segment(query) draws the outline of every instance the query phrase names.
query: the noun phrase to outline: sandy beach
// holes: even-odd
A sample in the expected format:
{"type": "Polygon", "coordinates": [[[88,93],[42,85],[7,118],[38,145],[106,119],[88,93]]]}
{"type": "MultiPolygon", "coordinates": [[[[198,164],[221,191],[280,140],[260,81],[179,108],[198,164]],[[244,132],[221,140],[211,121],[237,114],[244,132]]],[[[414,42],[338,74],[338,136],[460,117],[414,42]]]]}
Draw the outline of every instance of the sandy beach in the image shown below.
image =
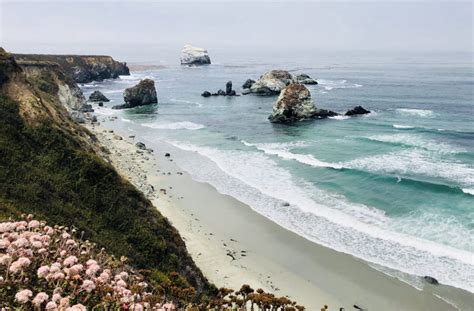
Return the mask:
{"type": "Polygon", "coordinates": [[[107,158],[125,178],[129,180],[147,195],[161,213],[167,217],[185,239],[188,250],[207,278],[217,286],[237,289],[243,284],[249,284],[255,289],[260,288],[278,295],[287,295],[310,310],[318,310],[326,303],[330,310],[356,310],[355,306],[368,310],[471,310],[474,303],[472,293],[442,285],[435,286],[427,284],[420,290],[374,269],[365,262],[311,242],[279,226],[232,197],[222,194],[208,184],[195,181],[173,161],[173,154],[181,151],[163,142],[149,142],[136,137],[130,138],[127,133],[116,133],[107,125],[87,125],[89,129],[97,135],[100,143],[110,151],[107,158]],[[140,140],[154,151],[138,149],[134,144],[140,140]],[[171,153],[168,158],[164,153],[171,153]]]}

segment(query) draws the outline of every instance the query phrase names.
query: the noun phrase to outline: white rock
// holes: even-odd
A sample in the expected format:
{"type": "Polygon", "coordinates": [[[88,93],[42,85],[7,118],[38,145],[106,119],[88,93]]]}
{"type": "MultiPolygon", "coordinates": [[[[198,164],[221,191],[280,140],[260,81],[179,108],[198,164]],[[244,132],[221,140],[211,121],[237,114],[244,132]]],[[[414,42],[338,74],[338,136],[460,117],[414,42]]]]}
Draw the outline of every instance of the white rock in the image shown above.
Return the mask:
{"type": "Polygon", "coordinates": [[[196,65],[211,64],[211,61],[207,50],[202,48],[196,47],[194,47],[190,45],[185,45],[181,53],[181,59],[180,57],[181,64],[190,65],[196,65]]]}
{"type": "Polygon", "coordinates": [[[250,88],[250,92],[263,95],[272,95],[279,94],[283,88],[290,84],[294,82],[292,75],[288,72],[283,70],[272,70],[262,75],[250,88]]]}

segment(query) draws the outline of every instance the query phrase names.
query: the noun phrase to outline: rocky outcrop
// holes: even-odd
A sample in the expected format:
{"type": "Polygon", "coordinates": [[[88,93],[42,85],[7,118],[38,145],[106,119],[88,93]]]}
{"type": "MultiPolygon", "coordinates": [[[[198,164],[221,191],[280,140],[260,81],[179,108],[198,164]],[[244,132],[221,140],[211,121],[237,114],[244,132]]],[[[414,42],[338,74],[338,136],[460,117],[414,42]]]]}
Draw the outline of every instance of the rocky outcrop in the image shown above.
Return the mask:
{"type": "Polygon", "coordinates": [[[97,90],[96,89],[89,97],[89,101],[92,102],[108,102],[110,101],[104,94],[97,90]]]}
{"type": "Polygon", "coordinates": [[[121,75],[131,75],[126,63],[115,61],[111,56],[78,55],[59,55],[25,54],[13,54],[16,60],[20,66],[31,64],[49,62],[58,64],[64,72],[72,77],[75,82],[82,83],[88,83],[94,81],[101,81],[105,79],[112,79],[117,78],[121,75]]]}
{"type": "Polygon", "coordinates": [[[256,81],[252,79],[247,79],[242,86],[243,89],[249,89],[256,81]]]}
{"type": "Polygon", "coordinates": [[[232,81],[228,81],[226,84],[226,90],[219,89],[216,93],[212,93],[208,91],[205,91],[200,95],[204,97],[217,96],[239,96],[236,92],[236,91],[232,89],[232,81]]]}
{"type": "Polygon", "coordinates": [[[303,84],[312,85],[318,84],[318,82],[310,77],[309,75],[305,74],[300,74],[296,76],[296,82],[303,84]]]}
{"type": "Polygon", "coordinates": [[[283,88],[290,84],[294,82],[292,75],[287,71],[281,70],[273,70],[266,73],[261,76],[256,82],[251,85],[250,90],[249,88],[250,93],[253,93],[261,95],[275,95],[280,93],[283,88]]]}
{"type": "Polygon", "coordinates": [[[137,85],[130,88],[124,89],[124,98],[125,104],[121,105],[117,105],[112,107],[114,109],[122,109],[131,108],[139,106],[148,105],[158,103],[156,90],[155,88],[154,81],[150,79],[141,80],[137,85]]]}
{"type": "Polygon", "coordinates": [[[314,118],[325,118],[338,115],[331,110],[317,109],[311,97],[310,91],[302,84],[298,83],[292,83],[282,90],[278,99],[273,108],[272,114],[269,116],[269,120],[274,123],[292,123],[298,121],[306,120],[314,118]]]}
{"type": "Polygon", "coordinates": [[[347,111],[345,114],[347,116],[359,115],[371,113],[369,112],[371,111],[367,110],[361,106],[357,106],[347,111]]]}
{"type": "Polygon", "coordinates": [[[211,61],[207,50],[202,48],[196,47],[194,47],[190,45],[185,45],[182,50],[180,60],[182,65],[204,65],[211,64],[211,61]]]}

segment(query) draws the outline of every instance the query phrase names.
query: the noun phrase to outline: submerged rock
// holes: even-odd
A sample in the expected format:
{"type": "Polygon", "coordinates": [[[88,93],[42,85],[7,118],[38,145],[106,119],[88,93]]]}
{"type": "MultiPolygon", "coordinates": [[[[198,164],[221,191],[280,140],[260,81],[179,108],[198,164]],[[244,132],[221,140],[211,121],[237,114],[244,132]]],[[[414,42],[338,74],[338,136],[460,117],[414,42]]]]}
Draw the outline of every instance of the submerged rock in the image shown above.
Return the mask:
{"type": "Polygon", "coordinates": [[[256,82],[252,84],[250,88],[250,92],[253,93],[263,95],[274,95],[279,94],[282,90],[284,88],[288,85],[294,82],[292,75],[287,71],[281,70],[273,70],[266,73],[259,78],[256,82]]]}
{"type": "Polygon", "coordinates": [[[282,90],[280,95],[273,108],[272,114],[268,117],[270,121],[276,123],[290,123],[311,118],[318,112],[311,98],[311,95],[308,89],[302,84],[295,83],[289,85],[282,90]]]}
{"type": "Polygon", "coordinates": [[[204,91],[201,95],[201,96],[206,97],[210,97],[212,94],[208,91],[204,91]]]}
{"type": "Polygon", "coordinates": [[[155,88],[154,81],[150,79],[141,80],[137,85],[130,88],[125,89],[124,94],[124,98],[125,104],[121,105],[113,106],[112,109],[119,109],[132,108],[138,106],[148,105],[158,103],[156,90],[155,88]]]}
{"type": "Polygon", "coordinates": [[[97,90],[96,89],[89,97],[89,101],[94,102],[108,102],[110,101],[104,94],[97,90]]]}
{"type": "Polygon", "coordinates": [[[318,84],[318,82],[310,77],[309,75],[305,74],[300,74],[296,76],[296,82],[309,85],[313,85],[318,84]]]}
{"type": "Polygon", "coordinates": [[[371,113],[369,112],[371,111],[367,110],[361,106],[357,106],[352,109],[348,110],[345,114],[347,116],[357,115],[366,114],[371,113]]]}
{"type": "Polygon", "coordinates": [[[249,89],[256,81],[252,79],[247,79],[242,86],[243,89],[249,89]]]}
{"type": "Polygon", "coordinates": [[[202,48],[196,47],[194,47],[190,45],[185,45],[182,50],[181,52],[181,56],[180,60],[182,65],[202,65],[211,64],[211,61],[207,50],[202,48]]]}

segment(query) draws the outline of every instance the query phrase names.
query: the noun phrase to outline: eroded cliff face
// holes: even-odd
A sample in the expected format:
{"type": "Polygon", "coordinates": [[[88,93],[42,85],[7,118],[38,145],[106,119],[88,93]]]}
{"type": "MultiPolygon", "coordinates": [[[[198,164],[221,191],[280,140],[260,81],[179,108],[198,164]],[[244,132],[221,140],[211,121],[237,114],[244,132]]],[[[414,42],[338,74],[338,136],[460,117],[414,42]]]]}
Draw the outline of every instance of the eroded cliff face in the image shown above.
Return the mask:
{"type": "Polygon", "coordinates": [[[97,144],[95,136],[72,119],[63,102],[83,99],[73,92],[79,88],[69,76],[63,73],[59,65],[52,63],[34,64],[19,66],[13,57],[0,48],[0,219],[32,213],[38,218],[52,224],[60,224],[77,228],[79,232],[84,232],[84,238],[106,248],[117,257],[126,256],[133,267],[141,269],[152,285],[162,290],[164,294],[177,300],[186,292],[189,298],[184,301],[199,301],[199,297],[215,295],[215,289],[196,266],[187,251],[184,242],[177,231],[137,189],[119,175],[100,155],[106,154],[107,150],[97,144]]]}
{"type": "Polygon", "coordinates": [[[59,55],[25,54],[15,54],[13,55],[20,66],[30,65],[38,62],[42,63],[46,62],[57,63],[65,73],[71,76],[76,83],[88,83],[94,81],[100,81],[106,79],[118,78],[119,75],[130,75],[130,71],[125,62],[118,62],[109,56],[91,55],[59,55]]]}

